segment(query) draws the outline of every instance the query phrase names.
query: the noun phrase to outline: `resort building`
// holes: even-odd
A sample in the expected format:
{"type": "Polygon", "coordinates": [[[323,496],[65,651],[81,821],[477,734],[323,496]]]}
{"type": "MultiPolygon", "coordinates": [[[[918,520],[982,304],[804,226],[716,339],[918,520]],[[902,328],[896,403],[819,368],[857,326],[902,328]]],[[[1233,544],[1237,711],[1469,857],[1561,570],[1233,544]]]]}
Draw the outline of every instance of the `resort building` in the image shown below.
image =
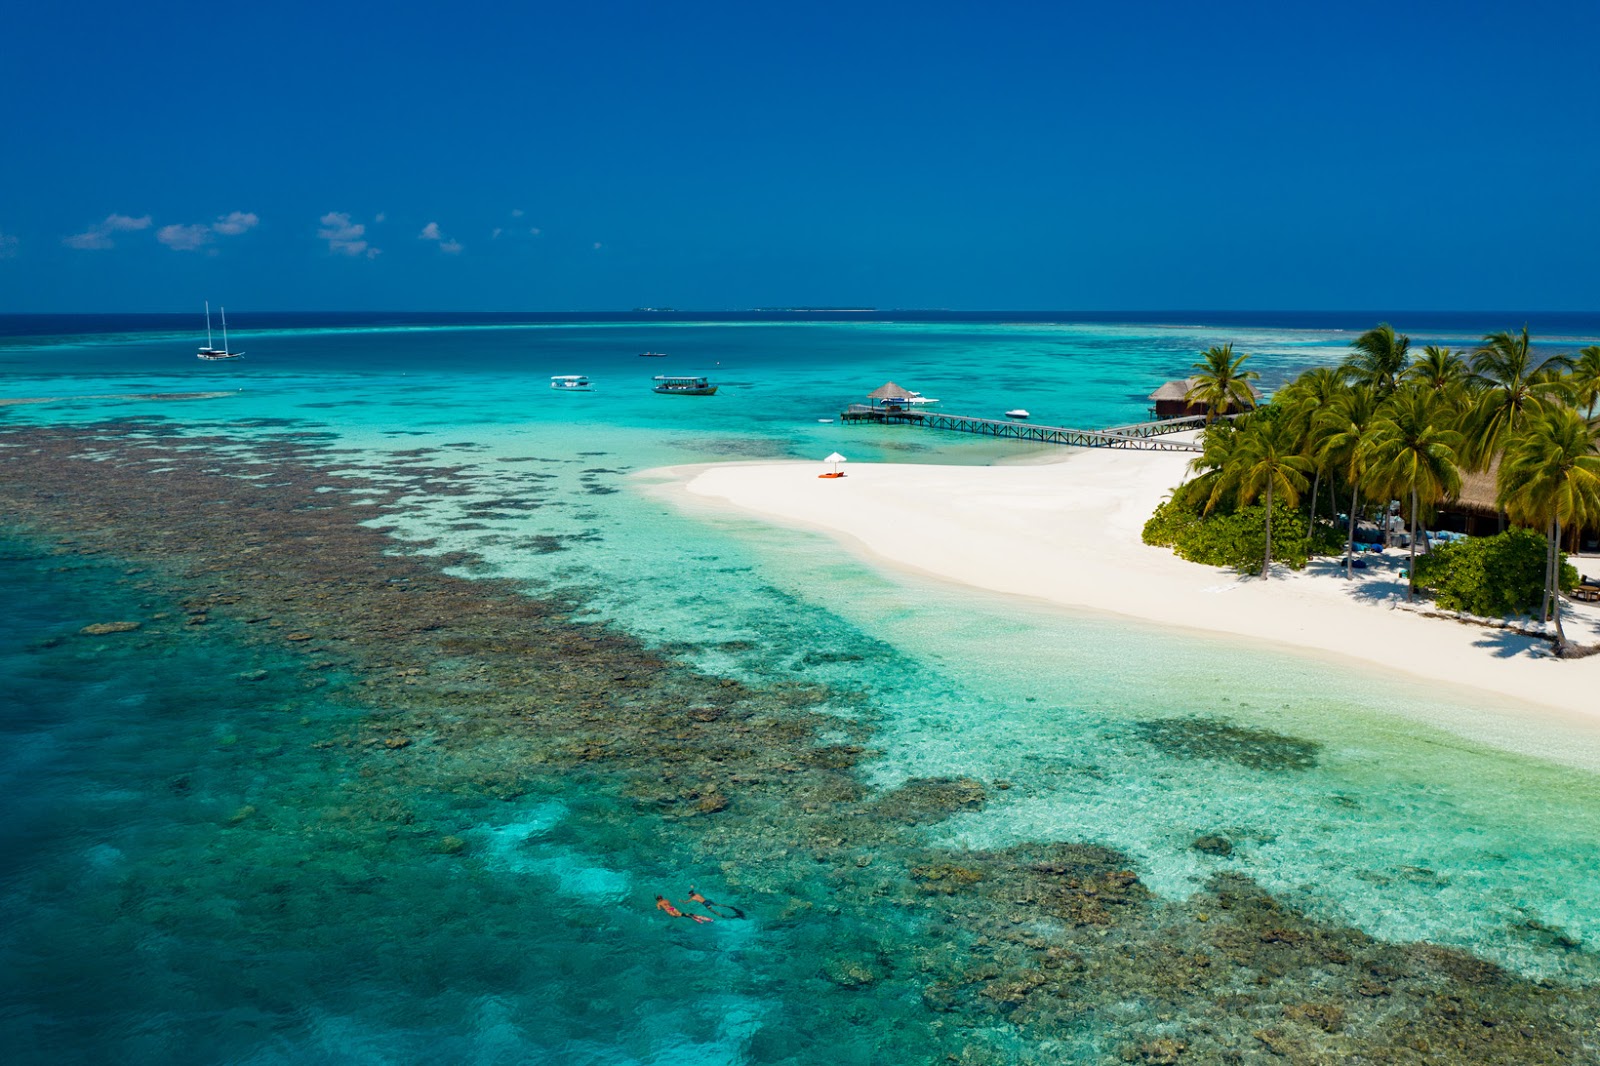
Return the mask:
{"type": "MultiPolygon", "coordinates": [[[[1464,533],[1473,536],[1492,536],[1511,525],[1503,516],[1496,503],[1499,463],[1498,458],[1487,470],[1478,472],[1463,472],[1461,490],[1458,495],[1441,501],[1437,506],[1437,515],[1430,528],[1464,533]]],[[[1600,529],[1569,527],[1563,531],[1562,549],[1569,553],[1592,553],[1600,551],[1600,529]]]]}
{"type": "MultiPolygon", "coordinates": [[[[1152,404],[1152,417],[1156,419],[1202,416],[1208,414],[1204,404],[1189,401],[1188,396],[1198,379],[1191,377],[1179,380],[1168,381],[1148,396],[1152,404]]],[[[1225,415],[1239,413],[1244,409],[1231,403],[1220,413],[1225,415]]],[[[1251,384],[1251,393],[1258,405],[1262,398],[1262,393],[1251,384]]]]}

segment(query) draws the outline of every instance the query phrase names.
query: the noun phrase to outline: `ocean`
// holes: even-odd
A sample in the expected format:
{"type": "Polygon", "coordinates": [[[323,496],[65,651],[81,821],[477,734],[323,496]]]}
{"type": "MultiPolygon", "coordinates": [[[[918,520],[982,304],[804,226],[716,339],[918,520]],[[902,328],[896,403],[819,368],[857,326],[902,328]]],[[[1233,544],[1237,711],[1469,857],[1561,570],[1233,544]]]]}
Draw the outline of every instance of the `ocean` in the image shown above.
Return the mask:
{"type": "Polygon", "coordinates": [[[1268,392],[1304,367],[1338,363],[1356,334],[1385,318],[1421,343],[1470,348],[1486,332],[1530,325],[1540,345],[1565,351],[1600,341],[1600,315],[1365,313],[973,314],[255,315],[236,310],[229,338],[242,361],[202,364],[192,316],[0,316],[0,461],[9,501],[0,532],[0,835],[0,1037],[14,1062],[543,1062],[611,1064],[1159,1061],[1179,1043],[1198,1061],[1251,1061],[1249,1055],[1449,1046],[1451,994],[1555,1061],[1585,1061],[1600,962],[1600,732],[1531,710],[1284,651],[1043,607],[874,568],[822,537],[673,505],[642,470],[755,459],[982,464],[1038,460],[1051,446],[837,422],[840,410],[891,379],[965,415],[1027,407],[1036,423],[1089,429],[1144,420],[1148,394],[1218,342],[1248,353],[1268,392]],[[708,375],[721,388],[705,399],[652,394],[657,373],[708,375]],[[594,392],[552,391],[555,374],[587,374],[594,392]]]}

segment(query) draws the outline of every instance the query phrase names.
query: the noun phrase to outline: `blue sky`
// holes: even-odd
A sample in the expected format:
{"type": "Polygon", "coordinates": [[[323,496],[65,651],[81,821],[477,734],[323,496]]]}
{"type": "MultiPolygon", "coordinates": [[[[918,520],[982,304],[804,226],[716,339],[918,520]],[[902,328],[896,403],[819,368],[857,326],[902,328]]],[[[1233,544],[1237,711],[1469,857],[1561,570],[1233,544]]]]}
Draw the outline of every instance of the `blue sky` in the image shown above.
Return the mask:
{"type": "Polygon", "coordinates": [[[1600,309],[1600,4],[1560,4],[1016,4],[421,4],[139,5],[69,1],[10,11],[0,32],[0,311],[183,310],[208,298],[236,309],[481,309],[730,308],[798,305],[1036,309],[1600,309]]]}

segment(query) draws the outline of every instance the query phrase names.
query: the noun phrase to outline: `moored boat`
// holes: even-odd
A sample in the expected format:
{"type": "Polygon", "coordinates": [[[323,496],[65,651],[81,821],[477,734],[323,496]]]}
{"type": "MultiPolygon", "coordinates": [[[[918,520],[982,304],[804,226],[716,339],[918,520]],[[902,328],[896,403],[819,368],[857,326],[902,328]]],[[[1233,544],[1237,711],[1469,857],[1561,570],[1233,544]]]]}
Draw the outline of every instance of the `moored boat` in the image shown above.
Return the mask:
{"type": "Polygon", "coordinates": [[[666,353],[655,352],[651,351],[638,353],[640,357],[660,358],[666,356],[666,353]]]}
{"type": "Polygon", "coordinates": [[[553,375],[550,384],[551,388],[560,391],[593,391],[593,385],[585,375],[553,375]]]}
{"type": "Polygon", "coordinates": [[[708,396],[716,394],[718,386],[709,383],[704,376],[687,376],[657,375],[654,379],[653,391],[662,394],[708,396]]]}
{"type": "Polygon", "coordinates": [[[197,358],[208,361],[215,361],[237,359],[243,356],[243,352],[233,353],[228,350],[227,329],[225,313],[225,308],[220,309],[224,344],[220,349],[213,346],[213,341],[209,311],[209,302],[206,300],[205,307],[207,330],[207,345],[199,349],[197,353],[197,358]]]}
{"type": "Polygon", "coordinates": [[[1029,412],[1025,409],[1018,408],[1004,412],[1006,418],[1017,420],[1027,420],[1030,416],[1029,412]]]}

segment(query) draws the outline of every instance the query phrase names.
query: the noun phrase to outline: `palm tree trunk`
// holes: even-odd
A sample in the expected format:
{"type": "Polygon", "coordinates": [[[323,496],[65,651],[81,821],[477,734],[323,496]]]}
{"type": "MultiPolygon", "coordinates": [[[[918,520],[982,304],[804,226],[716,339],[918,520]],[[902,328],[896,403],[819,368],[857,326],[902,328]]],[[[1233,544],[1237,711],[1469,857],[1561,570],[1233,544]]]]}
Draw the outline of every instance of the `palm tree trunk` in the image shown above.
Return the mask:
{"type": "Polygon", "coordinates": [[[1317,516],[1317,508],[1319,500],[1319,493],[1321,472],[1320,465],[1316,469],[1311,500],[1310,526],[1314,529],[1317,516]]]}
{"type": "Polygon", "coordinates": [[[1556,556],[1553,547],[1553,541],[1555,524],[1553,517],[1547,524],[1546,532],[1547,542],[1547,547],[1544,574],[1544,587],[1539,620],[1547,623],[1550,619],[1551,592],[1554,581],[1552,559],[1556,556]]]}
{"type": "Polygon", "coordinates": [[[1261,575],[1262,579],[1270,579],[1271,550],[1272,546],[1272,483],[1269,478],[1266,492],[1265,550],[1264,561],[1261,575]]]}
{"type": "Polygon", "coordinates": [[[1358,484],[1353,483],[1348,528],[1347,553],[1345,564],[1345,575],[1347,579],[1352,576],[1353,542],[1359,495],[1359,489],[1358,484]]]}
{"type": "Polygon", "coordinates": [[[1416,584],[1415,569],[1418,520],[1418,494],[1414,484],[1411,495],[1411,529],[1409,541],[1408,583],[1407,602],[1413,601],[1416,584]]]}
{"type": "Polygon", "coordinates": [[[1559,547],[1561,531],[1561,524],[1558,517],[1553,522],[1553,553],[1551,591],[1551,604],[1556,636],[1555,646],[1558,653],[1566,651],[1567,643],[1561,623],[1559,578],[1560,572],[1560,556],[1559,547]]]}

